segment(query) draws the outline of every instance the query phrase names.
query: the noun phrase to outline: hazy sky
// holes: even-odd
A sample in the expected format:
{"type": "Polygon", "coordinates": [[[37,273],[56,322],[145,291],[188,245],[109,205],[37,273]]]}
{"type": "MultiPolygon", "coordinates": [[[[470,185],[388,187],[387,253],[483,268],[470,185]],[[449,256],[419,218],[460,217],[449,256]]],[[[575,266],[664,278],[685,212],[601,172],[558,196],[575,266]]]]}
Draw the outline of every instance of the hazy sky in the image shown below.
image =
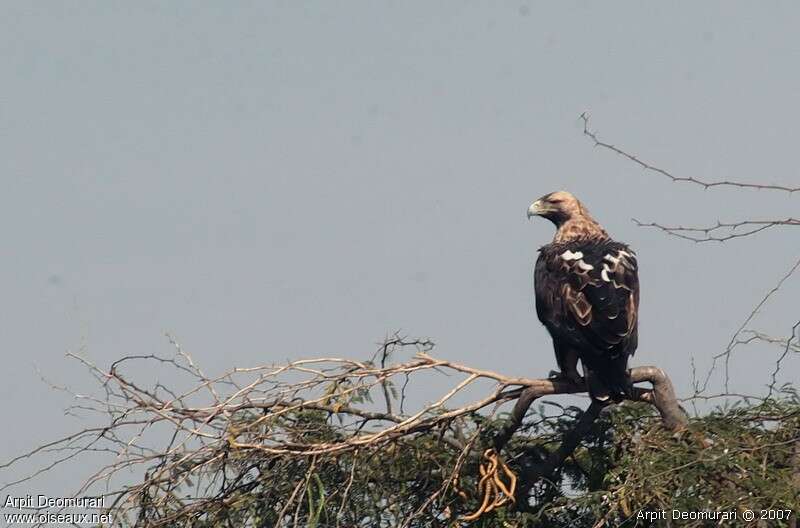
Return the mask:
{"type": "MultiPolygon", "coordinates": [[[[532,268],[537,248],[551,239],[553,230],[547,221],[525,221],[526,208],[538,196],[562,188],[576,193],[615,238],[638,250],[642,288],[639,351],[631,364],[656,364],[668,370],[682,395],[690,392],[691,356],[702,372],[757,302],[800,255],[800,236],[790,229],[768,231],[755,238],[702,246],[634,226],[631,217],[677,225],[798,215],[800,196],[676,185],[598,148],[583,137],[579,114],[588,109],[600,136],[680,175],[797,185],[797,125],[800,112],[800,41],[796,29],[800,8],[797,3],[693,2],[684,4],[483,2],[136,2],[3,2],[0,6],[0,240],[0,320],[4,349],[2,397],[7,430],[0,445],[0,459],[90,423],[62,415],[69,400],[40,381],[37,372],[84,393],[96,386],[64,352],[80,350],[103,366],[126,354],[172,353],[164,332],[172,332],[210,375],[228,368],[320,355],[368,356],[383,335],[397,330],[434,339],[440,356],[517,375],[544,376],[555,365],[549,338],[533,310],[532,268]]],[[[783,337],[798,318],[799,277],[794,278],[766,305],[751,327],[783,337]]],[[[752,345],[736,352],[733,388],[760,392],[780,350],[752,345]]],[[[18,491],[72,490],[88,466],[73,465],[73,475],[47,477],[18,491]]],[[[14,468],[0,472],[0,485],[21,475],[14,468]]],[[[784,368],[785,380],[796,376],[797,356],[784,368]]],[[[140,380],[152,382],[158,373],[142,371],[140,380]]]]}

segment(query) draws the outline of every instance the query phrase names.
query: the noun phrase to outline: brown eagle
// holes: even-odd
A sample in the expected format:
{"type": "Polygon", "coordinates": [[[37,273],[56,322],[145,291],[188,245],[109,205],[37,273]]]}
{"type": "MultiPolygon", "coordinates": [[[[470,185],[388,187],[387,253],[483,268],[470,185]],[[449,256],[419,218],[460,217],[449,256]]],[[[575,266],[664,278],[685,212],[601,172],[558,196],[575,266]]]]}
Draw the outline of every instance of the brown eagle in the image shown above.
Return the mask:
{"type": "Polygon", "coordinates": [[[555,224],[557,230],[553,242],[540,248],[534,274],[536,309],[539,320],[546,326],[552,338],[561,377],[577,383],[584,383],[577,369],[577,360],[581,360],[586,384],[593,399],[619,401],[631,395],[632,386],[627,367],[628,359],[637,349],[637,327],[639,296],[636,254],[626,245],[612,240],[603,228],[591,217],[583,204],[570,193],[559,191],[543,196],[529,207],[527,216],[542,216],[555,224]]]}

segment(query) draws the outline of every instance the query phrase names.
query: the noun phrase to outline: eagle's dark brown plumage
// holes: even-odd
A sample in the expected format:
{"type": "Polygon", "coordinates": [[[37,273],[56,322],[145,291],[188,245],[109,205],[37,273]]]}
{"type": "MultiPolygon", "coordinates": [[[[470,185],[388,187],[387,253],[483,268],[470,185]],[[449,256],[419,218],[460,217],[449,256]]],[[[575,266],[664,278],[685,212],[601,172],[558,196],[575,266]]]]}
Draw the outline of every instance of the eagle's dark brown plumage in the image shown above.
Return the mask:
{"type": "Polygon", "coordinates": [[[528,216],[538,215],[551,220],[557,229],[553,242],[540,248],[534,274],[537,315],[552,336],[556,357],[562,376],[578,383],[577,359],[581,360],[589,391],[593,398],[600,400],[612,399],[618,401],[631,394],[632,387],[627,368],[628,358],[636,351],[639,295],[639,288],[636,255],[628,246],[610,239],[607,233],[590,215],[581,202],[568,192],[560,191],[543,196],[528,209],[528,216]]]}

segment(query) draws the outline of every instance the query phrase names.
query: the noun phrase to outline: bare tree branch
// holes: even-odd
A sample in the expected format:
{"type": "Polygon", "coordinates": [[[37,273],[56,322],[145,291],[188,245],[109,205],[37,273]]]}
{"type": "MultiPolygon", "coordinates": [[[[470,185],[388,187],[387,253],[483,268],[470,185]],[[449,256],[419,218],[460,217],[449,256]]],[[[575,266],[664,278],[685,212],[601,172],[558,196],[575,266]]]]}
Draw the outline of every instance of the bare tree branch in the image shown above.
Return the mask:
{"type": "Polygon", "coordinates": [[[753,183],[747,183],[727,180],[715,181],[705,181],[690,177],[679,177],[663,169],[643,161],[639,157],[600,139],[595,131],[591,130],[589,125],[590,117],[588,112],[583,112],[580,116],[584,126],[583,134],[588,137],[593,141],[595,147],[600,147],[611,151],[635,163],[644,169],[658,174],[670,179],[671,181],[676,182],[688,183],[700,186],[706,189],[726,186],[750,189],[783,191],[784,192],[792,193],[800,191],[800,187],[792,187],[780,185],[753,183]]]}
{"type": "MultiPolygon", "coordinates": [[[[510,426],[494,442],[496,450],[489,472],[495,472],[485,488],[495,494],[491,509],[503,503],[513,489],[507,486],[509,470],[498,454],[520,425],[532,401],[545,395],[585,393],[586,387],[557,379],[533,379],[506,375],[429,356],[432,343],[393,338],[374,363],[337,358],[320,358],[292,361],[282,365],[230,370],[215,378],[208,378],[177,345],[174,359],[150,355],[123,357],[104,370],[83,358],[77,358],[95,375],[105,394],[107,424],[62,438],[0,465],[0,470],[50,450],[68,453],[28,475],[3,486],[0,490],[25,482],[81,454],[103,449],[115,455],[111,462],[84,480],[75,495],[115,476],[139,468],[146,471],[142,482],[109,492],[117,515],[124,516],[133,513],[149,526],[163,525],[196,512],[213,512],[228,506],[250,481],[246,475],[264,463],[296,464],[303,476],[293,481],[277,516],[297,525],[301,506],[315,512],[311,505],[319,494],[315,474],[343,454],[359,452],[358,459],[370,458],[432,432],[457,457],[440,489],[417,507],[419,512],[444,497],[481,430],[470,431],[471,439],[466,442],[458,421],[517,399],[510,426]],[[395,377],[417,376],[425,372],[443,375],[452,380],[440,397],[410,414],[391,413],[392,405],[373,405],[371,395],[394,398],[386,389],[395,377]],[[155,362],[191,376],[192,383],[184,389],[154,390],[130,379],[122,370],[131,361],[155,362]],[[176,500],[175,491],[181,486],[209,485],[220,477],[223,483],[212,497],[198,488],[191,499],[176,500]],[[418,351],[412,359],[398,363],[388,361],[394,348],[412,346],[418,351]],[[153,430],[165,427],[172,432],[165,447],[157,447],[153,430]],[[463,394],[468,401],[461,405],[450,405],[456,396],[463,394]],[[142,508],[171,514],[151,518],[142,508]]],[[[630,370],[633,382],[651,382],[652,388],[636,388],[635,399],[657,407],[665,426],[676,430],[684,427],[688,419],[680,408],[668,377],[656,367],[640,367],[630,370]]],[[[554,469],[575,449],[583,435],[582,422],[545,467],[554,469]]],[[[74,394],[74,398],[102,405],[103,398],[74,394]]],[[[349,480],[356,469],[353,465],[345,470],[349,480]]],[[[349,489],[343,485],[342,501],[349,489]]]]}
{"type": "Polygon", "coordinates": [[[715,226],[704,227],[667,226],[653,222],[646,223],[633,218],[634,223],[639,227],[654,228],[676,237],[695,242],[722,242],[736,238],[741,238],[756,234],[774,227],[800,226],[800,220],[793,218],[789,218],[781,220],[748,220],[730,223],[717,222],[715,226]],[[736,231],[743,227],[748,228],[743,231],[736,231]],[[719,230],[724,234],[716,234],[719,230]]]}
{"type": "Polygon", "coordinates": [[[738,338],[759,311],[775,293],[779,291],[782,286],[800,267],[800,259],[798,259],[787,272],[776,284],[773,288],[769,290],[743,321],[731,337],[725,349],[712,357],[712,364],[706,375],[702,385],[696,383],[694,389],[695,395],[702,394],[707,388],[712,375],[720,359],[724,359],[724,381],[725,393],[729,392],[730,370],[730,359],[733,351],[742,341],[738,338]]]}

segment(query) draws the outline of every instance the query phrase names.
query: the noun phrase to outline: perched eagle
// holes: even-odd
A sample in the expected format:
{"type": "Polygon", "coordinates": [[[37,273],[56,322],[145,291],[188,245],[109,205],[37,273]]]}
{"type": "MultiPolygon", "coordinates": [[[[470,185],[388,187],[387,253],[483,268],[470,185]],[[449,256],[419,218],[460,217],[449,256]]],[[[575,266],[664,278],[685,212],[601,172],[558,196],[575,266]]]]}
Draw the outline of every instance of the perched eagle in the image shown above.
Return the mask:
{"type": "Polygon", "coordinates": [[[540,248],[534,274],[536,307],[538,318],[547,328],[553,340],[560,376],[577,383],[584,383],[577,370],[577,359],[581,360],[586,383],[592,398],[603,401],[610,399],[618,401],[631,394],[632,386],[627,368],[628,358],[636,351],[639,292],[636,255],[627,245],[612,240],[605,231],[589,214],[583,204],[568,192],[559,191],[544,196],[530,206],[527,217],[542,216],[555,224],[557,230],[553,242],[540,248]]]}

